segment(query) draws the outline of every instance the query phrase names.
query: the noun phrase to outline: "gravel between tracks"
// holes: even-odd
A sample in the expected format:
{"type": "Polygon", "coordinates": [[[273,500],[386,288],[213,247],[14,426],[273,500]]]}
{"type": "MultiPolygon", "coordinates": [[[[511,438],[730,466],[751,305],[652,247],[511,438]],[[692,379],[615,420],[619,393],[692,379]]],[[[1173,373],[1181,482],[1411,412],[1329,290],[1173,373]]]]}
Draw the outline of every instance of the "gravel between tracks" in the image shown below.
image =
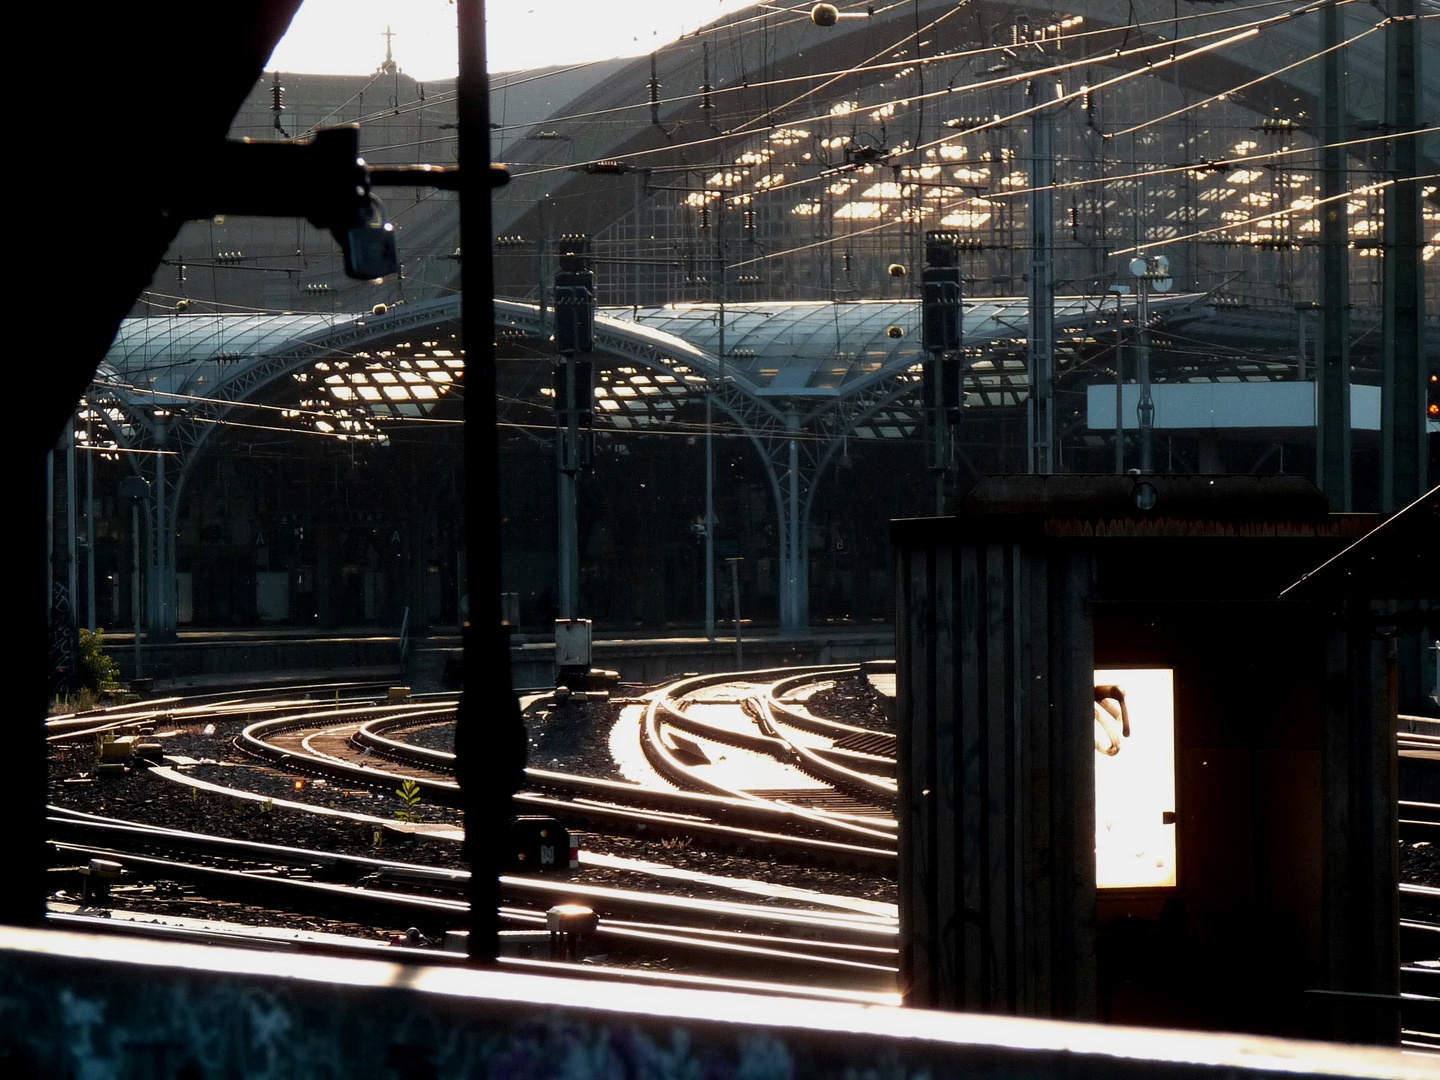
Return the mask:
{"type": "MultiPolygon", "coordinates": [[[[51,743],[48,799],[53,803],[82,812],[251,841],[454,868],[465,868],[458,842],[381,829],[376,826],[195,790],[139,770],[101,779],[94,777],[97,749],[94,741],[51,743]]],[[[199,762],[185,768],[195,778],[280,799],[390,819],[402,805],[396,795],[308,777],[297,790],[296,777],[241,754],[232,743],[245,721],[218,719],[209,734],[203,725],[156,726],[166,755],[199,762]]],[[[722,877],[755,879],[893,903],[897,898],[895,881],[863,873],[792,866],[780,860],[710,850],[686,840],[653,841],[585,833],[585,849],[722,877]]],[[[531,765],[620,780],[609,754],[609,731],[622,705],[595,701],[527,716],[531,765]]],[[[194,897],[189,889],[163,886],[115,895],[114,903],[134,910],[253,924],[277,924],[274,911],[194,897]]],[[[734,891],[588,866],[570,875],[577,884],[601,885],[788,906],[785,901],[738,896],[734,891]]],[[[372,927],[293,915],[278,921],[287,927],[390,940],[406,928],[398,925],[372,927]]],[[[453,732],[438,724],[402,734],[402,738],[439,749],[453,749],[453,732]]],[[[454,809],[424,804],[426,823],[461,825],[464,817],[454,809]]]]}
{"type": "Polygon", "coordinates": [[[810,712],[821,718],[847,723],[879,731],[894,732],[894,725],[884,714],[876,695],[862,673],[836,676],[831,687],[817,691],[805,699],[805,706],[810,712]]]}

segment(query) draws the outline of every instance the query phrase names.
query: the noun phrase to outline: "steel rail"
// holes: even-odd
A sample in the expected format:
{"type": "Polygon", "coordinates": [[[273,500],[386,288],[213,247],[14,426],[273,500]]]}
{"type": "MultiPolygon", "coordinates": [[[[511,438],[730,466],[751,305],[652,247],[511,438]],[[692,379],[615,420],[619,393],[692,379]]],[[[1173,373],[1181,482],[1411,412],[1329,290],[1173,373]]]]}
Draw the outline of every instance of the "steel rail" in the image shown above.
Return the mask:
{"type": "MultiPolygon", "coordinates": [[[[262,861],[281,862],[292,859],[327,870],[347,869],[360,874],[398,877],[435,888],[445,888],[468,881],[468,871],[405,862],[230,838],[91,814],[52,805],[47,807],[52,825],[63,830],[108,834],[166,845],[172,850],[249,857],[262,861]]],[[[717,875],[693,874],[688,879],[712,889],[726,889],[726,878],[717,875]]],[[[852,898],[837,897],[827,903],[822,897],[809,901],[846,911],[857,912],[856,901],[852,898]]],[[[858,914],[893,922],[895,915],[858,910],[858,914]]],[[[787,902],[781,892],[771,894],[772,899],[787,902]]],[[[693,828],[694,822],[678,822],[693,828]]],[[[582,850],[581,859],[585,866],[585,854],[582,850]]]]}
{"type": "MultiPolygon", "coordinates": [[[[564,902],[584,901],[605,921],[624,921],[627,917],[665,915],[704,919],[704,926],[666,923],[668,931],[698,937],[729,925],[733,933],[756,935],[761,939],[842,951],[846,945],[881,950],[866,955],[889,955],[899,932],[897,923],[867,916],[806,909],[773,908],[731,901],[711,900],[505,875],[500,878],[502,894],[511,902],[528,900],[544,905],[536,914],[543,919],[545,908],[564,902]]],[[[49,841],[56,852],[117,861],[130,872],[147,871],[143,876],[195,882],[236,895],[260,894],[269,897],[302,897],[326,910],[342,909],[351,914],[386,915],[403,912],[408,919],[460,921],[468,910],[468,902],[224,867],[210,866],[100,845],[49,841]]]]}
{"type": "Polygon", "coordinates": [[[646,837],[692,838],[752,855],[774,855],[792,863],[846,867],[893,874],[899,857],[895,848],[870,847],[732,826],[658,811],[552,799],[523,791],[515,796],[515,803],[531,812],[542,811],[565,821],[598,832],[646,837]]]}
{"type": "MultiPolygon", "coordinates": [[[[774,802],[740,789],[726,786],[702,776],[679,759],[661,737],[660,707],[668,705],[666,722],[702,737],[759,751],[784,761],[788,755],[788,744],[765,735],[750,735],[695,721],[668,704],[668,699],[707,685],[741,681],[741,676],[772,674],[768,671],[694,677],[671,684],[653,696],[642,719],[641,745],[648,761],[666,779],[680,787],[753,802],[774,802]]],[[[825,821],[858,837],[890,841],[894,833],[885,830],[888,823],[878,823],[853,815],[845,815],[786,802],[782,804],[795,813],[815,821],[825,821]]],[[[843,668],[829,667],[814,670],[828,672],[853,669],[852,665],[843,668]]]]}
{"type": "MultiPolygon", "coordinates": [[[[129,912],[108,913],[104,918],[75,912],[52,910],[46,918],[52,923],[90,932],[132,933],[150,938],[167,937],[189,942],[257,948],[322,955],[358,955],[373,959],[429,964],[464,964],[468,958],[462,953],[439,949],[415,948],[374,940],[280,930],[141,913],[132,921],[129,912]],[[178,923],[205,923],[203,928],[178,923]]],[[[582,963],[502,955],[496,963],[516,971],[581,978],[754,994],[783,998],[806,998],[862,1004],[899,1005],[899,994],[790,983],[771,982],[617,966],[591,960],[582,963]]]]}
{"type": "Polygon", "coordinates": [[[753,699],[756,720],[762,730],[782,743],[797,760],[797,767],[807,774],[851,795],[893,813],[898,803],[898,786],[895,780],[887,781],[846,767],[823,757],[800,742],[787,739],[782,735],[771,713],[767,699],[762,696],[753,699]]]}
{"type": "MultiPolygon", "coordinates": [[[[461,804],[458,783],[431,777],[413,777],[288,749],[271,740],[277,732],[297,730],[314,724],[322,716],[284,717],[252,723],[236,737],[238,747],[291,769],[338,778],[361,785],[388,791],[404,779],[413,779],[426,799],[452,808],[461,804]]],[[[834,816],[792,807],[776,815],[772,803],[721,787],[710,794],[726,797],[723,807],[711,802],[701,812],[723,809],[731,818],[743,815],[747,804],[751,807],[752,821],[763,820],[762,814],[788,822],[806,822],[833,837],[842,836],[851,841],[849,845],[833,842],[807,841],[822,860],[870,866],[891,865],[896,857],[888,848],[893,842],[893,833],[855,826],[834,816]]],[[[553,788],[564,787],[571,796],[610,800],[618,798],[663,799],[638,786],[596,780],[587,785],[582,778],[560,779],[564,775],[534,770],[537,779],[553,788]]],[[[781,835],[747,826],[716,824],[706,832],[717,838],[723,836],[744,845],[794,853],[803,848],[781,835]]],[[[434,713],[430,710],[413,707],[397,716],[393,707],[374,706],[364,712],[384,714],[376,719],[400,721],[434,713]]],[[[596,814],[596,807],[575,809],[593,820],[603,815],[612,826],[623,806],[607,814],[596,814]]],[[[635,819],[636,827],[655,828],[656,821],[635,819]]],[[[684,807],[682,812],[695,813],[694,803],[684,807]]],[[[438,750],[425,756],[438,762],[438,750]]]]}
{"type": "MultiPolygon", "coordinates": [[[[699,775],[697,771],[679,759],[662,739],[656,701],[652,701],[642,720],[641,745],[646,758],[661,776],[682,788],[759,804],[782,805],[796,815],[815,822],[827,822],[830,828],[844,832],[856,839],[863,838],[868,842],[892,842],[895,834],[880,827],[855,821],[827,811],[800,806],[792,802],[779,803],[744,790],[727,786],[699,775]]],[[[778,740],[771,740],[776,747],[784,745],[778,740]]]]}

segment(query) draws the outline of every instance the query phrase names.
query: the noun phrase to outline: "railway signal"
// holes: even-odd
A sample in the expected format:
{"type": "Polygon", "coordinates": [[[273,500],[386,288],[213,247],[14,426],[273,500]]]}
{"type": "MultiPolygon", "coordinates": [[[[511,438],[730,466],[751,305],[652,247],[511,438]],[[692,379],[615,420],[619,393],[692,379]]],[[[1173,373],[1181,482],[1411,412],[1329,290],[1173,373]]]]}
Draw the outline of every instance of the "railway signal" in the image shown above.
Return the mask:
{"type": "Polygon", "coordinates": [[[945,513],[946,479],[950,471],[952,453],[949,426],[958,422],[963,399],[961,359],[952,355],[961,348],[963,315],[959,236],[955,233],[931,231],[925,235],[926,264],[921,276],[921,323],[923,347],[930,356],[922,366],[922,394],[928,430],[929,465],[936,478],[936,513],[945,513]]]}

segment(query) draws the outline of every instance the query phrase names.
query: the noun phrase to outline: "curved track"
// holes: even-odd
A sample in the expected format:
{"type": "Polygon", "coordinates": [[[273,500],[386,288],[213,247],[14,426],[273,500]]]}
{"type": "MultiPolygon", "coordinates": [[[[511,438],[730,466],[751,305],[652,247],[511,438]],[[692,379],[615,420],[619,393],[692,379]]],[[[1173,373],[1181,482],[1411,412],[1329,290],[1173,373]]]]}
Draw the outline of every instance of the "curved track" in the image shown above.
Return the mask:
{"type": "MultiPolygon", "coordinates": [[[[653,841],[653,862],[600,851],[581,853],[581,867],[604,871],[601,881],[649,879],[644,888],[631,889],[573,879],[513,876],[503,878],[504,920],[521,937],[544,925],[546,908],[558,902],[582,902],[603,916],[592,944],[624,964],[659,955],[699,970],[741,974],[760,963],[768,974],[871,992],[890,991],[895,979],[897,921],[893,905],[758,880],[703,872],[664,862],[668,850],[731,848],[763,861],[723,866],[768,865],[764,860],[844,866],[889,875],[895,867],[895,824],[883,808],[893,766],[880,755],[832,745],[866,733],[809,715],[794,694],[847,668],[683,680],[650,695],[632,723],[637,746],[649,740],[644,717],[665,716],[667,723],[651,727],[665,754],[678,738],[696,746],[723,746],[726,733],[792,776],[776,791],[705,779],[703,767],[682,762],[678,782],[654,772],[646,784],[529,769],[515,811],[552,814],[571,827],[653,841]],[[724,700],[734,691],[737,711],[731,719],[686,735],[685,721],[724,700]]],[[[233,744],[268,771],[276,768],[388,794],[404,781],[413,781],[430,804],[460,806],[453,755],[410,740],[454,724],[456,700],[442,696],[378,702],[362,688],[326,687],[320,700],[298,696],[231,695],[201,702],[172,699],[58,719],[48,729],[53,741],[90,739],[131,730],[156,736],[243,725],[233,744]]],[[[207,836],[133,822],[102,820],[55,807],[50,820],[57,860],[83,865],[90,857],[121,860],[131,880],[182,880],[197,892],[285,910],[303,910],[394,925],[397,919],[435,929],[463,922],[463,874],[458,871],[207,836]]],[[[197,760],[181,756],[151,772],[159,779],[296,811],[306,810],[369,825],[418,831],[391,821],[224,787],[189,772],[197,760]]],[[[215,776],[242,783],[259,774],[243,769],[215,776]]],[[[458,831],[426,824],[430,835],[449,840],[458,831]]]]}

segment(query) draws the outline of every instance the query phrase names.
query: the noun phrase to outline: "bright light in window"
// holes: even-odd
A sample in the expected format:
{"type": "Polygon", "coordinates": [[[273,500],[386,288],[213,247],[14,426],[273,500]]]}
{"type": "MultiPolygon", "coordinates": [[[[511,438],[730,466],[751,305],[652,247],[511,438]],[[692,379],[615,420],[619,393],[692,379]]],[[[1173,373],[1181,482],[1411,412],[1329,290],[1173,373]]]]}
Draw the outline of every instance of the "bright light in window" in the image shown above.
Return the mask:
{"type": "Polygon", "coordinates": [[[1094,672],[1096,690],[1095,717],[1096,856],[1097,886],[1101,888],[1163,887],[1176,885],[1174,682],[1172,669],[1101,669],[1094,672]],[[1127,718],[1131,734],[1122,731],[1127,718]]]}

